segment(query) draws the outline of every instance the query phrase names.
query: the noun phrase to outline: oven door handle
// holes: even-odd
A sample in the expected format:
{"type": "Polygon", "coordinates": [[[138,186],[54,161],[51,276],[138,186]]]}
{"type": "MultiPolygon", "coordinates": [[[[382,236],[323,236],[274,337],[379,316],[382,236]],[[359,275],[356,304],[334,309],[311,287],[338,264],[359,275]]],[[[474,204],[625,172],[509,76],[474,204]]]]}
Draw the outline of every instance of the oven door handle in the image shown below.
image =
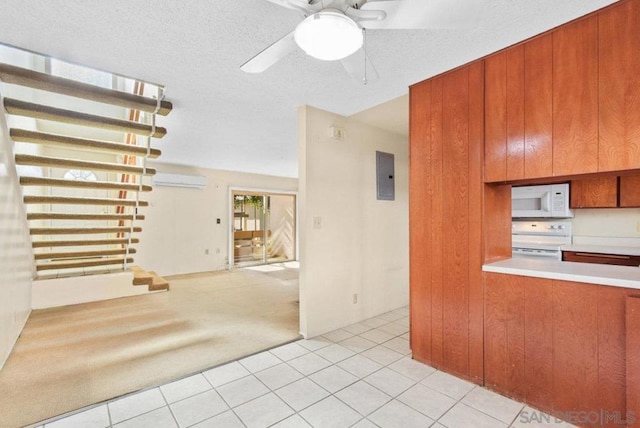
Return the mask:
{"type": "Polygon", "coordinates": [[[512,248],[513,254],[525,255],[529,256],[542,257],[551,257],[559,259],[561,254],[560,251],[548,250],[537,250],[521,248],[512,248]]]}

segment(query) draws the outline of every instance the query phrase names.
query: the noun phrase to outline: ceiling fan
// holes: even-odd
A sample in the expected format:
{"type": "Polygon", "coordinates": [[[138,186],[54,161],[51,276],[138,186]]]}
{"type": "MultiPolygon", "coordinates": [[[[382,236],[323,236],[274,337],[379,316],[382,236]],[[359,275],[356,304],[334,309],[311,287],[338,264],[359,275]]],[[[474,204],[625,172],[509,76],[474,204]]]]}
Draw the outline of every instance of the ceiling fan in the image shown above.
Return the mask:
{"type": "Polygon", "coordinates": [[[377,80],[379,76],[366,54],[366,30],[428,29],[441,28],[458,28],[471,25],[481,11],[480,0],[266,0],[297,12],[304,18],[294,30],[271,45],[242,65],[241,70],[248,73],[261,73],[289,54],[298,46],[307,54],[318,59],[328,61],[340,60],[348,74],[358,81],[365,84],[377,80]]]}

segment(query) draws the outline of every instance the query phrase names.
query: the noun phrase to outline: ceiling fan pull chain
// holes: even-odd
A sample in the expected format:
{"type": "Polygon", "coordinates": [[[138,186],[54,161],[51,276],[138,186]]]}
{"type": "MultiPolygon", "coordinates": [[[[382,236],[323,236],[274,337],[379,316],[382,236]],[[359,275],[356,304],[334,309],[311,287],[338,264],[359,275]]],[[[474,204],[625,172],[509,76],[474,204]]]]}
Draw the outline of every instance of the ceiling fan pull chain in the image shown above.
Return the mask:
{"type": "Polygon", "coordinates": [[[365,54],[364,57],[364,72],[363,85],[367,85],[368,82],[367,77],[367,44],[366,29],[362,27],[363,37],[363,49],[365,54]]]}

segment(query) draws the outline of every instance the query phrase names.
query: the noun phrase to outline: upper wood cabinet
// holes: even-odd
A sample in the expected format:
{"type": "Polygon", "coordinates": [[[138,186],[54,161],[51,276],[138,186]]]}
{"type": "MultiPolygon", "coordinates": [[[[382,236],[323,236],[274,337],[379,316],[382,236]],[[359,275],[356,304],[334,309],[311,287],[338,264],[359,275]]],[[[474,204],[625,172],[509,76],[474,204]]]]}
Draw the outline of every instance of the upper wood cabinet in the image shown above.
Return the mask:
{"type": "Polygon", "coordinates": [[[574,180],[571,181],[570,200],[570,208],[616,208],[618,205],[618,177],[613,176],[611,177],[603,177],[574,180]]]}
{"type": "Polygon", "coordinates": [[[551,32],[486,58],[485,89],[485,182],[506,182],[518,180],[634,169],[640,169],[640,60],[640,1],[626,0],[590,16],[564,25],[551,32]]]}
{"type": "Polygon", "coordinates": [[[615,176],[588,178],[573,180],[571,181],[570,202],[570,208],[633,208],[640,207],[640,175],[626,175],[622,176],[615,176]]]}
{"type": "Polygon", "coordinates": [[[525,149],[524,178],[535,178],[552,176],[552,130],[553,126],[552,117],[553,102],[552,81],[552,37],[550,33],[530,41],[524,45],[524,102],[525,108],[524,115],[525,149]]]}
{"type": "Polygon", "coordinates": [[[621,176],[619,179],[619,190],[620,194],[619,201],[619,205],[621,208],[640,207],[640,175],[631,175],[627,176],[621,176]]]}
{"type": "Polygon", "coordinates": [[[485,113],[486,117],[485,140],[485,178],[488,182],[517,180],[550,176],[552,172],[552,114],[552,35],[546,35],[525,44],[516,46],[487,58],[485,62],[485,113]]]}
{"type": "Polygon", "coordinates": [[[598,34],[598,16],[589,17],[563,26],[552,33],[553,39],[553,176],[594,172],[598,171],[598,34]]]}
{"type": "Polygon", "coordinates": [[[610,171],[640,168],[640,2],[634,0],[623,2],[598,14],[599,62],[599,171],[610,171]]]}

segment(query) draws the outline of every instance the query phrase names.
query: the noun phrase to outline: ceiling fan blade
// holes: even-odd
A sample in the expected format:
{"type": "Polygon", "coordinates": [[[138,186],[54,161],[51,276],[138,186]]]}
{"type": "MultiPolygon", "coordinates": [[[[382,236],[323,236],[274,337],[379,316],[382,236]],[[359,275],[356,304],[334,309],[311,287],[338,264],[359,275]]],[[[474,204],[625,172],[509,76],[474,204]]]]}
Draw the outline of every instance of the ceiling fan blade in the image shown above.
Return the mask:
{"type": "Polygon", "coordinates": [[[268,47],[245,63],[240,68],[241,70],[248,73],[260,73],[266,70],[293,51],[297,46],[294,39],[294,32],[291,32],[268,47]]]}
{"type": "Polygon", "coordinates": [[[309,7],[309,2],[306,0],[266,0],[277,5],[291,9],[299,11],[307,11],[309,7]]]}
{"type": "Polygon", "coordinates": [[[355,80],[362,84],[370,84],[379,80],[379,75],[363,49],[360,49],[353,54],[341,60],[341,62],[348,74],[355,80]]]}
{"type": "Polygon", "coordinates": [[[386,13],[386,19],[379,21],[364,21],[359,24],[368,29],[455,29],[472,27],[479,21],[486,4],[487,0],[370,0],[362,6],[362,10],[378,10],[386,13]]]}

